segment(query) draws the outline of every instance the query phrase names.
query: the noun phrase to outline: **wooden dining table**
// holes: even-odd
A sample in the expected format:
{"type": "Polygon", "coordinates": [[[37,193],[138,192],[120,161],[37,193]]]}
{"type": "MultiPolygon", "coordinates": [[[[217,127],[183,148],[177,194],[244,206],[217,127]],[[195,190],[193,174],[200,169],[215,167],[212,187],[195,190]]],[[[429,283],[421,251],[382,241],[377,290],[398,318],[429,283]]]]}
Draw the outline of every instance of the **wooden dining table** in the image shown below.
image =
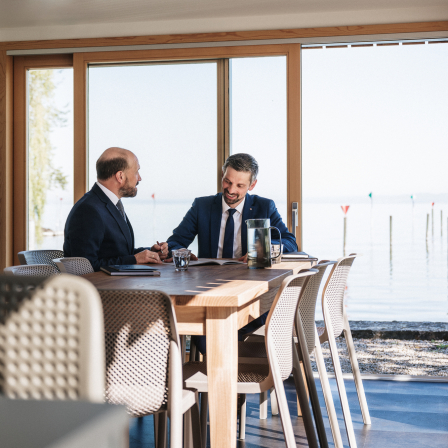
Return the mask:
{"type": "Polygon", "coordinates": [[[83,276],[99,290],[111,289],[124,290],[159,290],[169,294],[175,307],[179,335],[206,335],[209,409],[210,437],[211,448],[230,448],[236,446],[237,409],[238,330],[270,309],[278,289],[286,277],[312,267],[313,261],[304,259],[303,261],[282,262],[265,269],[248,269],[247,264],[192,266],[186,271],[177,272],[172,264],[154,266],[161,271],[161,276],[110,276],[100,271],[83,276]]]}

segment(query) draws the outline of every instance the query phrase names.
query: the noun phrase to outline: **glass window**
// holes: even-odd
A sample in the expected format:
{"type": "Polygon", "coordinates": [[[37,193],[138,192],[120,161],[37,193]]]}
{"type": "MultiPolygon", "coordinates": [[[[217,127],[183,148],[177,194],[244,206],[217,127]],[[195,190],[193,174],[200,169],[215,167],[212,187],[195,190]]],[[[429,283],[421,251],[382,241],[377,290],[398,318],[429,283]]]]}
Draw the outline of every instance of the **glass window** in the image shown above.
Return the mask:
{"type": "Polygon", "coordinates": [[[230,60],[230,153],[248,153],[255,157],[259,165],[258,183],[251,193],[274,200],[285,224],[287,220],[287,122],[286,56],[276,57],[236,58],[230,60]]]}
{"type": "Polygon", "coordinates": [[[27,245],[28,249],[62,249],[63,243],[63,232],[66,219],[73,205],[73,69],[51,69],[47,70],[28,70],[27,75],[27,90],[28,112],[27,128],[28,136],[27,192],[28,204],[28,238],[27,245]]]}
{"type": "Polygon", "coordinates": [[[354,252],[362,254],[355,262],[349,278],[346,301],[349,318],[356,320],[448,321],[447,258],[446,231],[448,208],[448,186],[446,171],[448,156],[446,145],[448,138],[448,44],[401,45],[302,50],[303,201],[303,230],[304,250],[319,258],[332,259],[354,252]],[[347,213],[346,243],[344,248],[343,205],[350,206],[347,213]],[[429,214],[429,232],[426,219],[429,214]]]}
{"type": "MultiPolygon", "coordinates": [[[[96,181],[95,162],[107,147],[117,146],[129,149],[139,158],[141,179],[137,197],[122,200],[134,230],[136,247],[149,247],[157,241],[165,241],[181,221],[196,197],[216,194],[217,140],[217,62],[183,63],[103,66],[89,66],[89,96],[88,100],[89,128],[88,134],[89,154],[89,187],[96,181]]],[[[197,253],[196,242],[190,248],[197,253]]]]}

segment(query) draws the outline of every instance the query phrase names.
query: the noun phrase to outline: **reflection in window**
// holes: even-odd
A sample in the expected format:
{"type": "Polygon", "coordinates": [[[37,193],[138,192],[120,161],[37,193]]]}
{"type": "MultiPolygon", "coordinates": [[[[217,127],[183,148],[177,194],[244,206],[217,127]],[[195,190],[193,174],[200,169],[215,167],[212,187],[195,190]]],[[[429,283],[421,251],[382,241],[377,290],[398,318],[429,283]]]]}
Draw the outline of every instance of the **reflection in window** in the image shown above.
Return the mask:
{"type": "Polygon", "coordinates": [[[66,218],[73,204],[73,69],[51,69],[49,70],[29,70],[27,74],[28,116],[28,165],[27,170],[28,184],[28,249],[62,249],[63,243],[63,231],[66,218]]]}

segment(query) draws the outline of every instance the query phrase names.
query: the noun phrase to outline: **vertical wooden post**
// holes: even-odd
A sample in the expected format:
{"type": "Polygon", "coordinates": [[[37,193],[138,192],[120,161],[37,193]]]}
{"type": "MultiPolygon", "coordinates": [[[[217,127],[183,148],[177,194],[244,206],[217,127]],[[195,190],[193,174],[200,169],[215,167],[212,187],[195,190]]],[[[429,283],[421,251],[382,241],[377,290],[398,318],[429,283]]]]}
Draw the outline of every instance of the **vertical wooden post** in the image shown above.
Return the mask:
{"type": "Polygon", "coordinates": [[[428,239],[429,225],[429,214],[427,214],[426,230],[426,240],[428,239]]]}
{"type": "Polygon", "coordinates": [[[343,256],[345,256],[346,252],[346,236],[347,222],[347,218],[348,217],[344,216],[344,225],[343,242],[343,256]]]}
{"type": "Polygon", "coordinates": [[[433,207],[431,211],[431,215],[432,231],[432,236],[434,236],[434,208],[433,207]]]}
{"type": "Polygon", "coordinates": [[[390,245],[392,248],[392,216],[390,216],[390,245]]]}
{"type": "Polygon", "coordinates": [[[1,272],[6,267],[13,265],[13,58],[7,55],[5,49],[0,50],[0,162],[1,166],[0,175],[0,268],[1,272]]]}

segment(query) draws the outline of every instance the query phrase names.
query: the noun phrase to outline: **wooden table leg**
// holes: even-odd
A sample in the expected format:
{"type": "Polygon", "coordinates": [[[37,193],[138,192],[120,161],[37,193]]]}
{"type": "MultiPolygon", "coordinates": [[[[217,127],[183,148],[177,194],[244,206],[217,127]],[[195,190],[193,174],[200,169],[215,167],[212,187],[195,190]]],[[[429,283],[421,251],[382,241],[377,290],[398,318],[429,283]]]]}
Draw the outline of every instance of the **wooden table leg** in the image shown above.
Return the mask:
{"type": "Polygon", "coordinates": [[[210,436],[211,448],[234,448],[236,444],[237,406],[237,365],[238,361],[237,320],[237,308],[228,308],[208,307],[206,313],[207,359],[210,436]]]}

